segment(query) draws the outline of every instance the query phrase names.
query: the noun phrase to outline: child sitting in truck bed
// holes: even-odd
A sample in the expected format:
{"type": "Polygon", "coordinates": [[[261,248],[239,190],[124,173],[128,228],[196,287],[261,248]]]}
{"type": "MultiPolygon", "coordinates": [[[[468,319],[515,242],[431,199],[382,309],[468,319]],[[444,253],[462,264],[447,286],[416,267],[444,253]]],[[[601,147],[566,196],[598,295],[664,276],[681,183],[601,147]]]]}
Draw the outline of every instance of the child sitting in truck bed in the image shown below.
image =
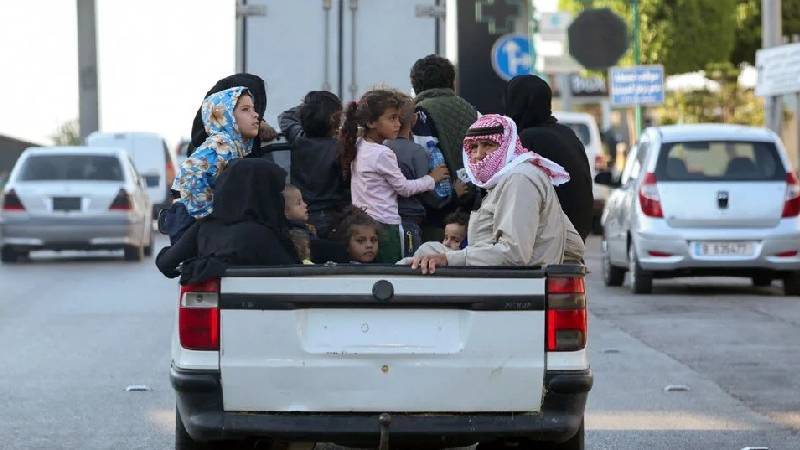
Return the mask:
{"type": "Polygon", "coordinates": [[[444,239],[441,243],[451,250],[460,250],[467,246],[467,233],[468,229],[469,215],[462,211],[455,211],[444,218],[444,239]]]}
{"type": "Polygon", "coordinates": [[[378,235],[380,224],[369,216],[366,212],[356,206],[351,206],[346,209],[342,218],[338,225],[333,229],[333,236],[335,240],[345,247],[352,263],[370,263],[374,262],[378,254],[379,248],[379,240],[378,235]]]}

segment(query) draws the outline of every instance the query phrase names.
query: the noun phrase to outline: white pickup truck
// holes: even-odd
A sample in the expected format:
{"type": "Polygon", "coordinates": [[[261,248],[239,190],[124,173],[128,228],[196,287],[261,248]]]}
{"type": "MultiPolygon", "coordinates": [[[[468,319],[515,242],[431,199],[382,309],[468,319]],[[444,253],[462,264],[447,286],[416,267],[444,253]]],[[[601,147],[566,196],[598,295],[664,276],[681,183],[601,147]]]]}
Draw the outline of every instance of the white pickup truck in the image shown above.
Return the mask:
{"type": "Polygon", "coordinates": [[[176,392],[176,449],[248,448],[265,443],[312,447],[314,442],[332,442],[347,446],[378,448],[441,448],[476,444],[479,449],[516,448],[584,449],[583,415],[592,377],[587,358],[587,316],[583,266],[558,265],[545,268],[480,267],[440,268],[432,275],[423,275],[407,267],[372,265],[321,265],[293,267],[246,267],[229,269],[221,279],[182,287],[172,348],[171,382],[176,392]]]}

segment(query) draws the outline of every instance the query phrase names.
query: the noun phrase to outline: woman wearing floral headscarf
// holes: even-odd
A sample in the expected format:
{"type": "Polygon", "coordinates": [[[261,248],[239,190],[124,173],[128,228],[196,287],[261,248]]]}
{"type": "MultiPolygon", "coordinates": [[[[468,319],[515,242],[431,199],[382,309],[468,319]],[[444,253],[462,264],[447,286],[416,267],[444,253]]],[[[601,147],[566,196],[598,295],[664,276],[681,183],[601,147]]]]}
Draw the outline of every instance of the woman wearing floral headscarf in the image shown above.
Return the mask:
{"type": "Polygon", "coordinates": [[[516,126],[509,117],[491,114],[480,117],[470,128],[464,140],[462,155],[467,173],[472,183],[488,191],[480,208],[471,215],[468,234],[468,247],[458,251],[450,251],[438,243],[425,243],[411,262],[412,268],[421,268],[422,273],[434,273],[437,266],[482,266],[538,266],[561,263],[567,260],[581,261],[584,251],[582,240],[561,208],[553,186],[569,182],[569,174],[559,165],[523,147],[518,140],[516,126]]]}
{"type": "Polygon", "coordinates": [[[173,190],[179,192],[180,197],[167,213],[164,222],[172,244],[176,243],[182,235],[195,221],[211,214],[213,210],[213,195],[216,179],[232,160],[245,157],[251,149],[252,141],[259,133],[260,118],[255,108],[252,95],[248,89],[242,85],[211,94],[204,100],[201,108],[202,118],[208,137],[181,165],[172,186],[173,190]]]}

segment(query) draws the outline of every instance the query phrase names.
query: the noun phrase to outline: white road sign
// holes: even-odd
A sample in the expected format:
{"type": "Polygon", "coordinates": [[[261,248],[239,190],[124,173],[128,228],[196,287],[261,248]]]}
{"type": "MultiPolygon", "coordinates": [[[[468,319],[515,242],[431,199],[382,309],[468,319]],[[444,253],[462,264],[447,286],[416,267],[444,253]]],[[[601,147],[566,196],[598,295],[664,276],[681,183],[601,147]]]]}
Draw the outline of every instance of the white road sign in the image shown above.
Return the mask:
{"type": "Polygon", "coordinates": [[[796,43],[758,50],[756,54],[756,60],[757,78],[755,91],[758,96],[775,96],[800,92],[800,43],[796,43]]]}

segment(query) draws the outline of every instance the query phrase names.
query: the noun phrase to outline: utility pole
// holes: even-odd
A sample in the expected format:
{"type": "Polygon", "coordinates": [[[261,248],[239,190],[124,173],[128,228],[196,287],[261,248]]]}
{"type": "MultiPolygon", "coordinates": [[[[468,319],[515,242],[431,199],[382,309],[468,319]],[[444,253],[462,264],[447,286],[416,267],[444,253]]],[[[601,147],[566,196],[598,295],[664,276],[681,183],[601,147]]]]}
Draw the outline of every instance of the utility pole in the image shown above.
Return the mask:
{"type": "MultiPolygon", "coordinates": [[[[631,2],[633,19],[633,28],[632,32],[634,65],[636,66],[640,65],[641,61],[640,38],[640,23],[639,0],[632,0],[631,2]]],[[[641,105],[637,104],[634,108],[635,120],[635,139],[637,141],[642,129],[642,112],[641,105]]]]}
{"type": "MultiPolygon", "coordinates": [[[[781,0],[761,0],[762,26],[762,48],[767,48],[782,45],[781,0]]],[[[781,97],[777,96],[765,97],[765,126],[780,136],[782,125],[782,106],[781,97]]]]}
{"type": "Polygon", "coordinates": [[[95,0],[77,0],[78,43],[79,95],[79,126],[81,139],[85,140],[88,135],[99,128],[98,109],[98,83],[96,35],[95,0]]]}

